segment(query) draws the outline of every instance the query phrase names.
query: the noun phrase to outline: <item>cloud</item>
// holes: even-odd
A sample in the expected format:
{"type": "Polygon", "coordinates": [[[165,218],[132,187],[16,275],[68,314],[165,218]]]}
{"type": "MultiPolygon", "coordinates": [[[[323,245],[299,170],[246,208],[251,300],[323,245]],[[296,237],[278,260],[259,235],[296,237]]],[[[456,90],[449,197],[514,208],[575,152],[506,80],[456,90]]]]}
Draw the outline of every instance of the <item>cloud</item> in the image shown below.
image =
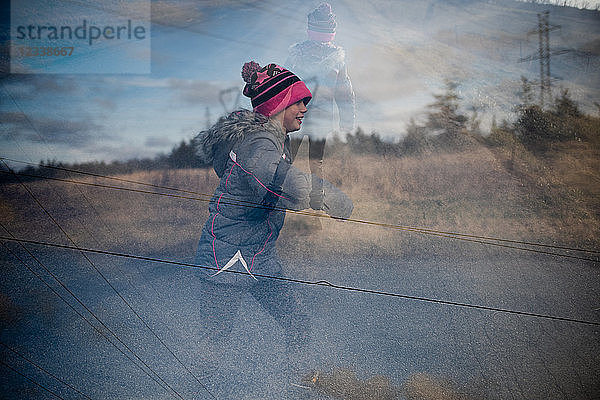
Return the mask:
{"type": "Polygon", "coordinates": [[[160,78],[154,78],[143,76],[127,76],[123,77],[119,76],[101,76],[101,82],[106,85],[111,85],[111,87],[120,87],[124,86],[129,87],[152,88],[162,88],[169,87],[170,79],[160,78]]]}
{"type": "Polygon", "coordinates": [[[0,42],[0,78],[4,79],[10,72],[9,41],[0,42]]]}
{"type": "Polygon", "coordinates": [[[241,100],[241,93],[242,89],[238,83],[226,82],[211,82],[200,80],[193,80],[171,79],[169,82],[170,89],[174,91],[175,96],[186,103],[193,105],[217,105],[223,102],[225,106],[230,108],[241,100]]]}
{"type": "Polygon", "coordinates": [[[96,104],[102,109],[109,111],[113,111],[117,109],[117,105],[115,101],[111,99],[101,98],[97,98],[92,101],[96,104]]]}
{"type": "Polygon", "coordinates": [[[198,4],[194,2],[188,1],[178,3],[174,3],[166,1],[156,1],[151,4],[152,16],[152,22],[157,24],[182,28],[203,18],[203,13],[197,9],[198,4]]]}
{"type": "Polygon", "coordinates": [[[92,122],[84,120],[74,121],[67,121],[52,119],[44,119],[37,122],[37,129],[40,134],[43,135],[45,140],[54,143],[60,143],[76,145],[86,144],[95,141],[98,137],[97,133],[101,130],[100,126],[92,122]]]}
{"type": "Polygon", "coordinates": [[[361,97],[362,101],[367,101],[377,103],[418,95],[427,89],[427,81],[435,77],[441,79],[444,73],[449,71],[448,62],[450,56],[445,57],[441,52],[433,52],[429,50],[401,45],[391,46],[383,47],[366,47],[358,49],[361,56],[352,58],[349,62],[349,73],[357,95],[361,97]]]}
{"type": "Polygon", "coordinates": [[[1,120],[3,124],[9,124],[14,125],[19,124],[23,124],[27,123],[27,120],[24,114],[19,112],[3,112],[1,113],[0,114],[0,120],[1,120]]]}
{"type": "Polygon", "coordinates": [[[72,94],[78,91],[78,86],[74,80],[66,76],[58,75],[31,75],[24,74],[16,76],[10,76],[3,81],[3,87],[8,94],[15,100],[20,100],[37,99],[45,95],[72,94]]]}
{"type": "Polygon", "coordinates": [[[170,147],[174,145],[173,141],[167,137],[156,136],[152,136],[145,139],[144,145],[147,147],[156,148],[161,148],[170,147]]]}
{"type": "Polygon", "coordinates": [[[79,157],[75,157],[75,159],[100,160],[108,161],[108,162],[116,160],[127,160],[137,158],[154,158],[157,154],[155,149],[132,144],[112,143],[103,143],[94,147],[93,155],[89,152],[82,153],[79,157]]]}
{"type": "Polygon", "coordinates": [[[195,0],[174,1],[162,0],[152,2],[151,7],[152,23],[172,27],[194,31],[198,22],[205,20],[208,11],[218,7],[237,7],[244,6],[244,3],[240,4],[239,0],[205,0],[200,2],[195,0]]]}
{"type": "Polygon", "coordinates": [[[579,51],[584,55],[596,56],[600,56],[600,39],[597,38],[587,42],[580,47],[579,51]]]}
{"type": "Polygon", "coordinates": [[[95,143],[97,139],[108,137],[104,133],[102,127],[91,121],[82,119],[78,120],[65,120],[43,117],[34,118],[25,116],[25,114],[17,112],[0,112],[0,119],[10,130],[17,140],[24,140],[36,143],[61,144],[75,146],[83,146],[95,143]]]}

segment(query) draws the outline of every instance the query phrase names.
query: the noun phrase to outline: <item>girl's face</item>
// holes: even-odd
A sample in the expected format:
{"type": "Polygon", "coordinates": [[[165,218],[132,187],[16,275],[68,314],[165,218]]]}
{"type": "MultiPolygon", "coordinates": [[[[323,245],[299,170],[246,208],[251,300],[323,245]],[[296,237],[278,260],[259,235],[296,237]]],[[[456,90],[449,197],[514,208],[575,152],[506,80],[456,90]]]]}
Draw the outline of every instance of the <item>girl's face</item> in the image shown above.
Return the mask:
{"type": "Polygon", "coordinates": [[[282,119],[283,126],[287,133],[296,131],[300,129],[304,115],[307,110],[303,100],[301,100],[289,106],[283,111],[283,121],[282,119]]]}

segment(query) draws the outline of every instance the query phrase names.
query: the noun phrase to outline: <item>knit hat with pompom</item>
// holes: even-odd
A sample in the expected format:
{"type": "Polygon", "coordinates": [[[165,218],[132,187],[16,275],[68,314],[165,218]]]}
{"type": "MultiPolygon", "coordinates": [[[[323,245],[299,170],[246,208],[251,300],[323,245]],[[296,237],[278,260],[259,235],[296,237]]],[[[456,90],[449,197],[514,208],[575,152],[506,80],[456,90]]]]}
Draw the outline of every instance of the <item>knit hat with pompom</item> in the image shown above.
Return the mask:
{"type": "Polygon", "coordinates": [[[241,75],[246,83],[243,92],[244,95],[250,98],[254,111],[264,115],[268,117],[276,114],[298,101],[303,100],[306,106],[312,97],[311,93],[304,83],[295,74],[276,64],[269,64],[262,68],[258,63],[251,61],[244,64],[241,75]]]}
{"type": "Polygon", "coordinates": [[[321,42],[328,42],[333,40],[335,36],[337,24],[336,21],[335,16],[332,11],[332,7],[329,3],[323,2],[316,9],[309,13],[307,17],[308,23],[307,32],[310,39],[321,42]]]}

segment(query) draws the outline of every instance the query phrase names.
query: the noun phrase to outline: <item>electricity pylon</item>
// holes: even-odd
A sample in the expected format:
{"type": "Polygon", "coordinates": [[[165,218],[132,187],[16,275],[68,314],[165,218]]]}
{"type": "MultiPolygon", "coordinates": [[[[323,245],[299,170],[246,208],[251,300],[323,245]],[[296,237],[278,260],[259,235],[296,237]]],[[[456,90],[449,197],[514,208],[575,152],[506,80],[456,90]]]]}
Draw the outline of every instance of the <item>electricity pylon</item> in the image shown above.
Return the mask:
{"type": "Polygon", "coordinates": [[[538,25],[537,29],[529,31],[527,35],[537,34],[539,39],[539,44],[538,53],[520,59],[519,62],[524,62],[536,60],[540,60],[540,76],[539,80],[540,90],[540,106],[543,107],[545,98],[551,101],[551,85],[550,62],[551,55],[557,55],[566,53],[570,51],[566,49],[556,50],[551,51],[550,46],[549,33],[554,30],[559,29],[561,25],[549,25],[549,11],[545,11],[545,12],[537,14],[538,20],[538,25]]]}

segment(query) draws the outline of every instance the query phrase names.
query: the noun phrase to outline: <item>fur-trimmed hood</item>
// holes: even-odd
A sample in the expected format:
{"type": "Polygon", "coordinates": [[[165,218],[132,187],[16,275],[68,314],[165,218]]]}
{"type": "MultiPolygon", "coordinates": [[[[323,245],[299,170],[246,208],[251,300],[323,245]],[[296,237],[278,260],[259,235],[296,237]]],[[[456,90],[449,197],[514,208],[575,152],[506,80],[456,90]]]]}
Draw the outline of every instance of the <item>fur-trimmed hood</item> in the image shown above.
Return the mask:
{"type": "Polygon", "coordinates": [[[192,140],[197,157],[205,163],[212,163],[218,176],[221,176],[225,168],[227,160],[230,151],[236,142],[251,134],[260,133],[270,134],[284,142],[286,134],[282,127],[278,122],[263,115],[246,109],[241,109],[222,117],[209,129],[201,132],[192,140]]]}

